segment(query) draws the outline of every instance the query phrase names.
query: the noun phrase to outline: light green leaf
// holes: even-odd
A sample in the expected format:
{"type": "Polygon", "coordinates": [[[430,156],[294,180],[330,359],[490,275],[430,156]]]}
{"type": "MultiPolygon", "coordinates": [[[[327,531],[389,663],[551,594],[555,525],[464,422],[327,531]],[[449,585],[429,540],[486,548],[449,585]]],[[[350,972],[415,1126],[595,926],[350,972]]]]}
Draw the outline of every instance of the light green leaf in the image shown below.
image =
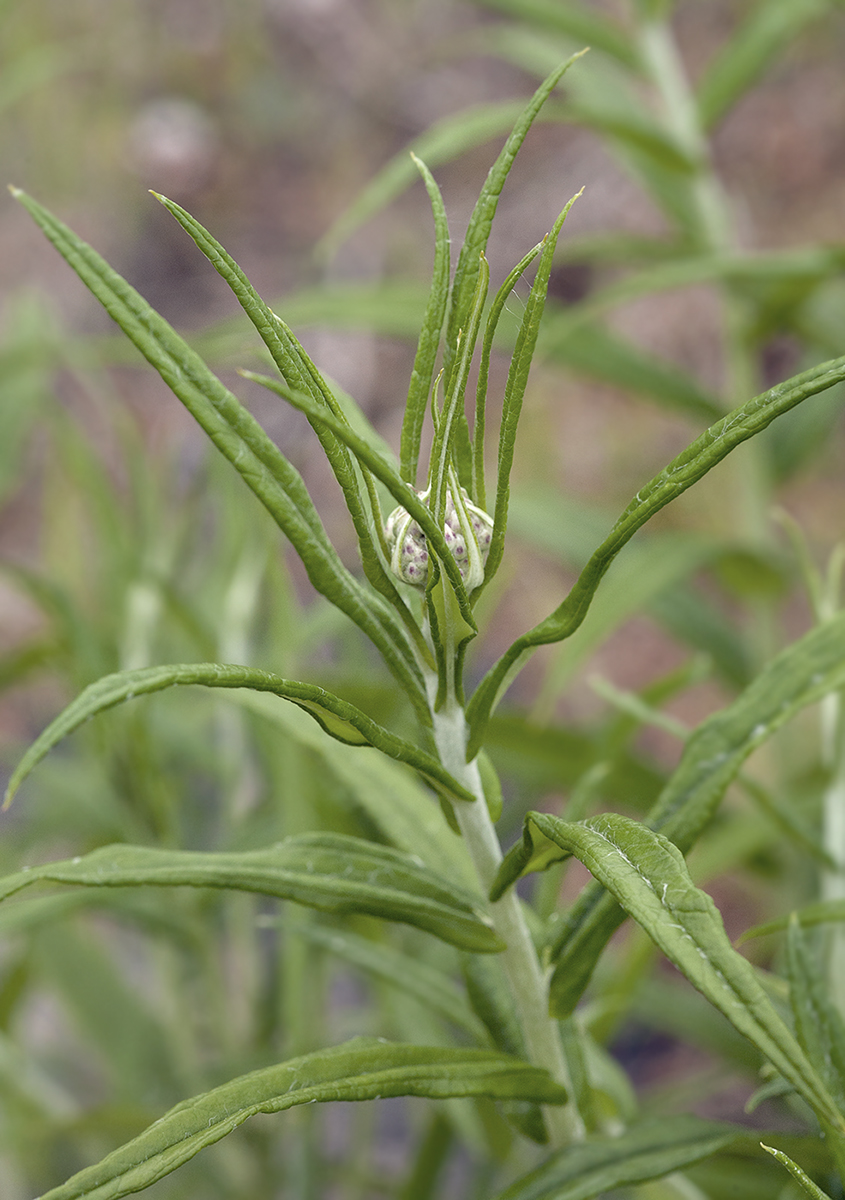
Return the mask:
{"type": "Polygon", "coordinates": [[[825,14],[831,7],[827,0],[759,0],[739,28],[708,66],[698,88],[698,104],[701,120],[706,128],[715,124],[747,89],[752,86],[777,54],[791,43],[805,25],[825,14]]]}
{"type": "Polygon", "coordinates": [[[411,924],[464,949],[485,953],[500,951],[502,944],[473,895],[434,872],[414,857],[358,838],[337,834],[302,834],[288,839],[269,849],[239,852],[190,852],[120,844],[104,847],[76,859],[25,869],[0,880],[0,900],[40,881],[99,887],[166,886],[214,887],[261,893],[333,913],[362,913],[411,924]]]}
{"type": "Polygon", "coordinates": [[[597,589],[611,562],[639,528],[657,512],[693,485],[740,444],[767,427],[771,422],[803,401],[845,379],[845,358],[839,358],[813,368],[759,395],[733,411],[708,429],[637,493],[608,536],[595,552],[567,597],[550,616],[516,640],[484,678],[469,703],[467,713],[472,728],[467,752],[469,760],[478,752],[487,721],[499,698],[536,646],[563,640],[574,632],[584,619],[597,589]]]}
{"type": "Polygon", "coordinates": [[[415,488],[422,428],[427,408],[449,295],[450,273],[450,242],[448,225],[442,197],[433,176],[424,162],[412,154],[412,159],[423,178],[431,201],[435,224],[435,255],[430,296],[420,331],[403,420],[401,438],[401,477],[415,488]]]}
{"type": "MultiPolygon", "coordinates": [[[[814,630],[775,657],[735,702],[702,723],[687,741],[679,764],[645,820],[687,853],[715,813],[723,795],[751,753],[799,711],[845,685],[845,613],[814,630]]],[[[569,1013],[579,998],[605,945],[624,917],[617,904],[596,885],[588,885],[567,916],[550,947],[551,958],[558,960],[551,984],[552,1004],[559,1014],[569,1013]]]]}
{"type": "Polygon", "coordinates": [[[543,82],[521,114],[487,177],[471,216],[456,268],[452,291],[452,300],[446,335],[446,365],[447,378],[451,371],[452,360],[456,356],[459,331],[467,325],[472,306],[482,256],[485,250],[501,192],[516,156],[532,124],[546,101],[566,71],[585,51],[581,51],[553,70],[543,82]]]}
{"type": "Polygon", "coordinates": [[[582,194],[583,189],[568,201],[545,240],[540,254],[536,273],[525,308],[510,363],[505,391],[500,429],[497,465],[497,484],[492,537],[485,572],[485,585],[492,579],[502,559],[507,525],[510,490],[510,474],[513,462],[517,429],[544,308],[557,240],[569,211],[577,198],[582,194]]]}
{"type": "Polygon", "coordinates": [[[487,1044],[486,1030],[468,1004],[465,996],[449,976],[419,957],[413,957],[392,945],[367,938],[347,930],[310,922],[286,922],[284,927],[309,942],[334,954],[368,974],[412,996],[429,1010],[436,1013],[470,1035],[476,1043],[487,1044]]]}
{"type": "MultiPolygon", "coordinates": [[[[732,947],[712,898],[693,885],[681,852],[668,839],[627,818],[614,814],[603,814],[580,824],[568,823],[547,814],[532,812],[526,818],[526,849],[530,851],[532,825],[551,840],[580,859],[689,981],[787,1078],[819,1116],[839,1131],[845,1130],[845,1123],[828,1089],[773,1006],[748,962],[732,947]]],[[[506,859],[501,881],[512,875],[514,864],[506,859]]]]}
{"type": "Polygon", "coordinates": [[[259,669],[229,664],[190,663],[158,666],[108,675],[89,686],[52,722],[27,751],[9,781],[4,804],[7,808],[23,780],[54,746],[91,717],[127,700],[174,686],[202,686],[216,688],[242,688],[271,693],[296,704],[314,718],[330,736],[350,745],[375,747],[390,757],[414,767],[438,790],[456,799],[474,801],[473,794],[456,782],[433,756],[385,729],[350,703],[317,686],[289,680],[259,669]]]}
{"type": "Polygon", "coordinates": [[[530,1099],[545,1103],[562,1103],[566,1097],[545,1071],[492,1051],[446,1049],[388,1043],[380,1039],[359,1039],[250,1073],[177,1105],[132,1141],[45,1194],[40,1200],[114,1200],[152,1185],[258,1113],[278,1113],[295,1106],[314,1102],[367,1100],[409,1095],[436,1098],[460,1096],[487,1096],[496,1099],[530,1099]]]}
{"type": "Polygon", "coordinates": [[[804,1191],[814,1200],[831,1200],[827,1193],[823,1192],[796,1163],[783,1152],[761,1142],[761,1148],[770,1154],[788,1170],[799,1183],[804,1191]]]}
{"type": "Polygon", "coordinates": [[[787,974],[797,1037],[808,1057],[825,1080],[840,1107],[845,1106],[845,1022],[832,1000],[828,986],[817,959],[812,953],[797,918],[793,916],[788,927],[787,946],[787,974]]]}
{"type": "Polygon", "coordinates": [[[378,597],[366,591],[343,565],[327,536],[301,477],[247,411],[180,336],[97,253],[48,212],[17,188],[12,191],[41,229],[132,342],[150,362],[258,498],[294,546],[314,587],[351,618],[374,642],[423,721],[427,713],[423,684],[396,614],[378,597]]]}
{"type": "Polygon", "coordinates": [[[500,1196],[499,1200],[591,1200],[615,1189],[662,1177],[687,1167],[724,1149],[743,1135],[740,1129],[690,1116],[668,1116],[637,1123],[620,1136],[591,1138],[584,1144],[571,1146],[555,1155],[512,1185],[500,1196]]]}

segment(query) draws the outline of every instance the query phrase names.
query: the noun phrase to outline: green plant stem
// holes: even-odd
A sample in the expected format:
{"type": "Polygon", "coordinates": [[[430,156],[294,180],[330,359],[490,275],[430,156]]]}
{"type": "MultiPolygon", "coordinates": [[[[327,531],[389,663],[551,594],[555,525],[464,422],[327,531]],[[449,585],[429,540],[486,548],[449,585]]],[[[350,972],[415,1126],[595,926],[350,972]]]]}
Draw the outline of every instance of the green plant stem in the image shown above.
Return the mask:
{"type": "MultiPolygon", "coordinates": [[[[547,985],[515,889],[510,889],[490,909],[494,927],[508,946],[501,956],[517,1010],[529,1060],[544,1067],[572,1093],[569,1073],[555,1021],[548,1014],[547,985]]],[[[456,816],[483,892],[488,895],[502,859],[502,852],[486,803],[476,760],[466,763],[467,728],[463,708],[451,698],[434,716],[434,735],[441,760],[476,797],[476,802],[456,805],[456,816]]],[[[561,1146],[584,1136],[584,1127],[576,1108],[571,1103],[561,1108],[546,1108],[545,1117],[552,1145],[561,1146]]]]}

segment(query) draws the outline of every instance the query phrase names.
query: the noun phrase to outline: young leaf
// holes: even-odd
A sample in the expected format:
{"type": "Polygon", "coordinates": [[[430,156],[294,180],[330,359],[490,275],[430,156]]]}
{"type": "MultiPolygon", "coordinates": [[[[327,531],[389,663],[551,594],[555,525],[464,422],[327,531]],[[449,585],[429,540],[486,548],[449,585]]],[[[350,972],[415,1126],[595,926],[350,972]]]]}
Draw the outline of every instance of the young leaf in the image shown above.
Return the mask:
{"type": "Polygon", "coordinates": [[[441,194],[427,166],[413,153],[411,157],[423,178],[431,201],[435,224],[435,255],[430,296],[420,332],[403,420],[400,447],[400,473],[402,478],[415,488],[420,446],[421,432],[427,408],[449,293],[450,273],[450,242],[448,224],[441,194]]]}
{"type": "Polygon", "coordinates": [[[321,419],[326,409],[344,424],[347,418],[332,391],[289,328],[269,307],[257,293],[242,270],[223,247],[185,210],[164,196],[152,193],[176,219],[229,286],[246,314],[261,337],[288,386],[311,396],[317,406],[317,414],[306,413],[341,489],[357,535],[364,573],[375,589],[387,598],[403,616],[407,611],[391,576],[387,571],[378,553],[368,510],[366,473],[362,482],[357,475],[347,446],[321,419]]]}
{"type": "Polygon", "coordinates": [[[427,711],[422,680],[397,617],[380,599],[365,590],[343,566],[327,535],[300,476],[254,419],[180,336],[90,247],[32,199],[15,188],[14,193],[59,252],[204,429],[221,453],[229,460],[295,547],[315,588],[355,622],[376,645],[423,720],[427,711]]]}
{"type": "MultiPolygon", "coordinates": [[[[775,658],[731,705],[704,721],[688,739],[679,764],[646,818],[647,825],[672,840],[685,854],[713,816],[727,788],[753,750],[802,709],[845,685],[845,613],[814,629],[775,658]]],[[[584,989],[601,952],[625,916],[615,901],[594,883],[586,888],[566,918],[548,951],[557,964],[551,983],[552,1005],[560,1016],[571,1011],[584,989]]]]}
{"type": "Polygon", "coordinates": [[[546,619],[516,640],[484,678],[470,701],[467,711],[471,732],[467,753],[468,761],[478,752],[486,723],[499,698],[536,646],[564,640],[578,628],[609,565],[635,532],[657,512],[688,489],[744,441],[766,428],[771,422],[803,401],[845,379],[845,361],[843,357],[819,365],[755,397],[711,426],[644,487],[639,491],[585,567],[568,596],[546,619]]]}
{"type": "Polygon", "coordinates": [[[559,235],[569,211],[581,192],[569,200],[555,222],[545,241],[539,259],[535,277],[524,312],[510,364],[504,398],[499,440],[497,471],[497,485],[493,532],[485,573],[485,585],[493,577],[502,559],[507,522],[511,472],[518,423],[544,308],[553,259],[559,235]]]}
{"type": "Polygon", "coordinates": [[[771,1155],[788,1170],[799,1183],[805,1193],[815,1200],[831,1200],[830,1196],[819,1188],[793,1160],[782,1151],[761,1142],[761,1148],[771,1155]]]}
{"type": "Polygon", "coordinates": [[[498,1200],[590,1200],[616,1189],[659,1178],[692,1165],[724,1149],[743,1135],[741,1129],[691,1116],[671,1116],[639,1122],[619,1136],[591,1138],[586,1144],[574,1145],[554,1155],[534,1170],[514,1183],[500,1196],[498,1200]]]}
{"type": "MultiPolygon", "coordinates": [[[[530,846],[532,825],[565,850],[579,858],[686,978],[788,1079],[816,1113],[838,1131],[845,1131],[845,1122],[830,1092],[769,1000],[749,963],[732,947],[712,898],[692,884],[682,854],[668,839],[627,818],[614,814],[603,814],[580,824],[567,823],[548,814],[528,813],[525,838],[530,846]]],[[[502,875],[496,890],[506,881],[502,875]]],[[[505,868],[509,876],[514,867],[505,868]]]]}
{"type": "Polygon", "coordinates": [[[150,1186],[257,1114],[280,1112],[295,1106],[314,1102],[367,1100],[397,1096],[451,1097],[456,1096],[486,1096],[496,1099],[529,1099],[548,1104],[563,1103],[563,1090],[541,1069],[493,1051],[449,1049],[388,1043],[380,1039],[357,1038],[342,1045],[251,1072],[175,1106],[138,1137],[43,1195],[40,1200],[116,1200],[150,1186]]]}
{"type": "Polygon", "coordinates": [[[454,780],[435,758],[380,726],[353,705],[317,686],[289,680],[258,669],[228,664],[190,663],[158,666],[108,675],[89,686],[57,717],[29,748],[9,781],[4,806],[8,807],[19,786],[36,765],[55,745],[92,716],[134,697],[176,686],[196,685],[215,688],[241,688],[272,693],[296,704],[314,718],[329,735],[350,745],[375,747],[390,757],[413,766],[438,790],[455,799],[474,800],[474,796],[454,780]]]}
{"type": "Polygon", "coordinates": [[[4,899],[36,882],[43,881],[96,887],[175,886],[227,888],[273,896],[332,913],[363,913],[416,926],[460,948],[483,953],[499,952],[503,946],[473,895],[424,866],[418,859],[364,840],[340,834],[305,834],[292,837],[269,849],[240,852],[192,852],[119,844],[102,848],[75,859],[22,870],[0,880],[0,899],[4,899]]]}
{"type": "Polygon", "coordinates": [[[452,291],[452,301],[446,336],[446,361],[447,381],[457,349],[459,331],[467,325],[472,306],[481,259],[486,247],[501,192],[517,153],[541,108],[566,71],[586,51],[581,51],[556,68],[541,84],[516,123],[506,143],[488,175],[472,213],[458,261],[452,291]]]}

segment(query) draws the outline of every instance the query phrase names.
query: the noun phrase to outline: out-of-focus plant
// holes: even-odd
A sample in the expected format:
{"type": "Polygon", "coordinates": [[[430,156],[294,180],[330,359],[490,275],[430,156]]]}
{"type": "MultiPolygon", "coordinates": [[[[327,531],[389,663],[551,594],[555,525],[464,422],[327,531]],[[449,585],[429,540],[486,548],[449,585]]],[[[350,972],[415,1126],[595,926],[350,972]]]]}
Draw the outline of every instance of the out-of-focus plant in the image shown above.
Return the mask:
{"type": "MultiPolygon", "coordinates": [[[[434,177],[418,157],[437,228],[434,273],[408,393],[398,458],[385,448],[351,400],[337,393],[226,252],[181,206],[160,198],[231,287],[279,372],[273,377],[248,374],[306,415],[340,486],[358,543],[364,580],[338,557],[298,472],[203,360],[90,248],[28,196],[15,192],[51,241],[186,406],[290,542],[316,591],[366,636],[391,676],[387,687],[371,660],[372,686],[348,679],[356,704],[316,683],[242,663],[267,557],[266,533],[239,522],[240,503],[227,494],[219,518],[230,532],[234,566],[222,587],[201,578],[191,604],[168,584],[181,541],[160,515],[159,553],[130,590],[119,668],[87,687],[33,745],[10,780],[9,797],[49,750],[91,717],[142,694],[188,685],[230,689],[235,707],[214,712],[221,748],[252,736],[270,786],[257,804],[244,777],[221,786],[221,763],[178,763],[188,705],[173,703],[168,722],[131,725],[133,706],[110,717],[102,752],[128,802],[100,824],[96,850],[8,874],[0,883],[7,931],[36,930],[36,968],[25,950],[2,992],[11,1014],[35,977],[53,979],[112,1069],[113,1105],[83,1121],[47,1072],[8,1048],[2,1091],[24,1145],[16,1161],[54,1199],[119,1197],[150,1186],[232,1197],[280,1188],[316,1196],[329,1185],[420,1198],[436,1194],[456,1140],[468,1147],[473,1177],[461,1194],[586,1198],[641,1184],[643,1196],[719,1196],[738,1177],[749,1195],[771,1195],[784,1165],[810,1195],[838,1194],[843,1168],[845,1030],[836,1004],[837,946],[823,959],[804,926],[841,919],[834,823],[841,804],[842,739],[837,694],[845,684],[845,637],[835,563],[825,580],[805,563],[819,623],[781,651],[737,661],[724,628],[678,584],[714,550],[634,542],[627,560],[638,603],[663,601],[667,624],[713,652],[740,690],[734,700],[687,736],[679,767],[663,781],[628,749],[633,728],[663,719],[659,707],[695,674],[684,670],[638,696],[608,693],[621,713],[596,746],[573,733],[515,727],[522,758],[576,786],[564,818],[529,810],[522,837],[503,860],[495,828],[503,798],[489,750],[501,752],[507,735],[494,710],[536,647],[567,641],[602,604],[604,574],[640,527],[745,442],[845,377],[845,358],[822,363],[755,397],[740,371],[728,413],[688,381],[624,347],[597,319],[621,298],[701,275],[724,280],[737,346],[749,347],[748,306],[787,270],[778,255],[743,272],[709,227],[719,203],[701,139],[684,143],[695,108],[679,74],[662,8],[640,6],[634,42],[592,11],[571,3],[554,9],[623,71],[649,72],[682,129],[643,128],[635,107],[616,113],[624,152],[641,151],[685,237],[640,252],[665,261],[540,327],[558,238],[572,201],[490,298],[485,253],[499,195],[521,143],[566,69],[556,67],[521,114],[479,197],[452,276],[446,214],[434,177]],[[591,539],[577,583],[551,614],[518,636],[466,694],[481,599],[503,560],[516,434],[534,350],[561,335],[592,356],[590,363],[715,421],[637,494],[607,535],[591,539]],[[628,1082],[602,1045],[645,967],[649,943],[663,952],[713,1007],[678,1006],[704,1024],[718,1012],[743,1039],[713,1038],[733,1061],[767,1068],[762,1096],[783,1098],[802,1122],[800,1134],[766,1133],[770,1162],[746,1127],[639,1109],[628,1082]],[[760,804],[755,831],[779,822],[824,870],[829,896],[789,925],[784,981],[757,972],[730,943],[712,900],[693,884],[684,857],[694,846],[717,858],[720,801],[735,780],[760,804]],[[373,1181],[360,1117],[343,1161],[326,1160],[313,1110],[301,1109],[294,1135],[276,1141],[272,1127],[246,1119],[315,1102],[418,1096],[436,1101],[404,1178],[373,1181]],[[802,710],[822,700],[826,717],[826,837],[785,806],[777,792],[741,775],[748,757],[802,710]],[[517,327],[503,400],[488,406],[489,363],[508,295],[534,263],[534,280],[517,327]],[[107,911],[167,994],[158,1013],[153,987],[112,966],[127,950],[74,927],[70,917],[89,906],[107,911]],[[371,1007],[327,1007],[315,965],[337,957],[362,972],[388,1001],[371,1007]],[[150,612],[169,604],[199,660],[151,666],[150,612]],[[595,878],[567,912],[557,906],[561,871],[576,856],[595,878]],[[645,934],[618,969],[607,944],[626,914],[645,934]],[[592,811],[611,781],[620,808],[645,810],[644,820],[592,811]],[[279,924],[273,900],[298,903],[312,918],[279,924]],[[545,871],[528,907],[513,884],[531,871],[545,871]],[[665,587],[652,586],[656,562],[680,560],[665,587]],[[484,438],[497,425],[497,450],[490,490],[484,438]],[[51,1171],[33,1166],[47,1141],[58,1149],[51,1171]],[[39,882],[68,885],[60,894],[26,895],[39,882]],[[426,424],[432,439],[426,470],[420,464],[426,424]],[[575,1011],[595,969],[590,1004],[575,1011]],[[179,1101],[145,1129],[145,1115],[179,1101]],[[174,777],[192,794],[174,795],[174,777]]],[[[536,541],[552,547],[561,531],[553,497],[530,520],[536,541]]],[[[300,618],[290,591],[282,590],[282,643],[300,618]]],[[[78,804],[79,781],[68,779],[66,801],[78,804]]],[[[339,627],[318,608],[331,642],[339,627]]],[[[814,287],[832,275],[833,250],[814,287]]],[[[89,778],[85,797],[109,789],[89,778]]],[[[552,19],[541,5],[519,13],[552,19]]]]}

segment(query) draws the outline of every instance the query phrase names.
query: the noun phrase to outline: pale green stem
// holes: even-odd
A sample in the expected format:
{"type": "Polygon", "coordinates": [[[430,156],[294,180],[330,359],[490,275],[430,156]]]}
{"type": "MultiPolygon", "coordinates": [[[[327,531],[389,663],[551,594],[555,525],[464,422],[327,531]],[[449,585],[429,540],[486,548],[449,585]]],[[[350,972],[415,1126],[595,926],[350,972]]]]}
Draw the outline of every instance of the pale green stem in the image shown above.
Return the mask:
{"type": "MultiPolygon", "coordinates": [[[[547,985],[515,888],[511,888],[489,909],[494,927],[507,946],[501,958],[510,985],[530,1061],[548,1069],[551,1075],[571,1091],[571,1083],[556,1024],[548,1014],[547,985]]],[[[434,714],[434,734],[441,760],[448,770],[477,797],[475,802],[455,805],[456,816],[484,893],[488,894],[502,859],[501,848],[488,811],[476,761],[466,763],[467,730],[462,707],[453,702],[434,714]]],[[[584,1135],[584,1128],[573,1103],[563,1107],[546,1107],[545,1116],[552,1144],[560,1147],[584,1135]]]]}

